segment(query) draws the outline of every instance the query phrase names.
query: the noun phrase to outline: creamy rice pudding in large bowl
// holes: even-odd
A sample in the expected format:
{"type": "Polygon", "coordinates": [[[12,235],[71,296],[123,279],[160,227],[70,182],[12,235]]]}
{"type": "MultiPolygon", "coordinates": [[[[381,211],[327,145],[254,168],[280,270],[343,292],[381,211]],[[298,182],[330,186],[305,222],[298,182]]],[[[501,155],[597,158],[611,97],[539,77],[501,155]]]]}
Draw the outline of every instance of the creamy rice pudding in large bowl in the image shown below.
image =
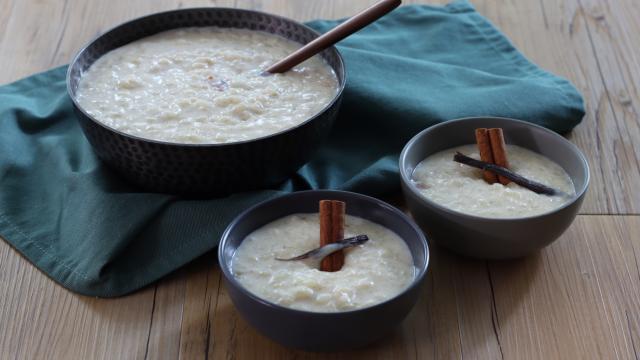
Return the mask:
{"type": "Polygon", "coordinates": [[[285,345],[310,351],[332,351],[360,347],[385,336],[404,319],[417,300],[422,280],[427,271],[429,255],[426,239],[420,230],[404,213],[381,201],[361,194],[340,191],[314,190],[293,193],[258,204],[237,217],[229,226],[223,235],[219,246],[218,259],[224,276],[226,288],[236,308],[247,321],[263,334],[285,345]],[[365,237],[364,241],[344,249],[338,262],[330,264],[313,257],[295,259],[311,250],[319,247],[324,235],[329,236],[337,223],[344,231],[336,238],[348,241],[365,237]],[[329,215],[322,203],[331,207],[343,204],[342,210],[336,209],[329,215]]]}
{"type": "Polygon", "coordinates": [[[328,134],[336,116],[345,82],[345,69],[340,55],[333,46],[285,73],[264,75],[264,69],[318,36],[316,32],[302,24],[277,16],[248,10],[221,8],[195,8],[153,14],[120,25],[98,37],[78,53],[68,70],[67,86],[83,131],[99,157],[133,183],[147,190],[192,195],[223,195],[277,184],[305,163],[328,134]]]}
{"type": "Polygon", "coordinates": [[[557,239],[572,223],[583,201],[589,182],[589,171],[586,159],[577,147],[561,136],[547,129],[524,121],[503,118],[481,117],[447,121],[424,130],[408,142],[401,154],[399,163],[403,192],[409,208],[415,220],[429,236],[441,245],[466,256],[495,259],[520,257],[542,248],[557,239]]]}

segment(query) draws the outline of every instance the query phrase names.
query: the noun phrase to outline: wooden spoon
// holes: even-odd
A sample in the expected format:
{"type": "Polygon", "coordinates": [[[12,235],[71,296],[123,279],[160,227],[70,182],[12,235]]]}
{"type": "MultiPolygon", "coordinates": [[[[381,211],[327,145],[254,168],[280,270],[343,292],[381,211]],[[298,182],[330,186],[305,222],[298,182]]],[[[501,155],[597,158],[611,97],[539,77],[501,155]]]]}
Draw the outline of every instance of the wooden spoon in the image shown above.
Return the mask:
{"type": "Polygon", "coordinates": [[[264,73],[283,73],[339,41],[363,28],[386,14],[397,7],[401,4],[401,0],[382,0],[340,24],[333,29],[322,35],[268,68],[264,73]]]}

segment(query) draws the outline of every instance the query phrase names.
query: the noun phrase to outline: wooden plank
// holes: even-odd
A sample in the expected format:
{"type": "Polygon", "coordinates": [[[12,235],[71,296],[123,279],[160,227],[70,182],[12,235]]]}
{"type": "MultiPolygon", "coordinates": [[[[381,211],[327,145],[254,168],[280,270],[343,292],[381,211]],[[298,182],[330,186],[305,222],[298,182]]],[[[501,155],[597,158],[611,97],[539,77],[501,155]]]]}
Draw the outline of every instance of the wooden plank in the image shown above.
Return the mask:
{"type": "Polygon", "coordinates": [[[76,358],[108,359],[113,358],[130,359],[143,357],[148,336],[153,297],[153,288],[144,289],[132,295],[116,299],[99,299],[76,295],[60,287],[37,270],[4,243],[0,241],[0,335],[0,358],[14,358],[18,359],[49,358],[69,359],[76,358]]]}
{"type": "MultiPolygon", "coordinates": [[[[570,137],[585,154],[592,165],[597,163],[601,155],[598,147],[593,146],[597,139],[595,135],[597,121],[595,105],[603,90],[598,75],[596,62],[593,52],[588,46],[589,42],[586,30],[580,23],[575,21],[574,14],[579,10],[576,1],[555,1],[549,5],[539,1],[517,2],[509,2],[497,7],[490,0],[475,2],[478,10],[499,26],[509,37],[516,47],[522,51],[524,55],[541,66],[571,80],[583,94],[586,102],[587,114],[582,123],[573,132],[570,137]],[[525,13],[528,16],[517,16],[525,13]],[[554,11],[546,11],[547,7],[554,11]]],[[[619,210],[609,201],[607,190],[611,185],[604,181],[608,174],[603,174],[598,167],[591,170],[592,177],[590,188],[582,210],[585,213],[603,213],[616,212],[619,210]]]]}
{"type": "Polygon", "coordinates": [[[601,1],[588,0],[578,0],[581,9],[580,16],[585,25],[592,49],[595,54],[599,76],[605,91],[599,103],[599,119],[601,132],[597,134],[602,142],[601,149],[606,156],[601,156],[599,164],[612,184],[607,197],[615,199],[617,207],[622,213],[640,212],[640,195],[636,190],[640,185],[640,108],[640,71],[640,40],[635,36],[640,30],[638,19],[640,8],[638,1],[632,0],[601,1]]]}
{"type": "MultiPolygon", "coordinates": [[[[637,318],[627,314],[637,313],[637,304],[623,303],[637,297],[637,283],[618,285],[605,291],[603,287],[618,283],[615,268],[622,266],[636,270],[630,273],[637,275],[636,259],[628,259],[638,245],[621,242],[617,255],[607,252],[605,256],[594,256],[593,252],[604,253],[603,245],[619,242],[626,238],[637,238],[638,229],[633,219],[631,228],[622,236],[623,230],[611,226],[602,230],[601,218],[580,217],[580,221],[590,221],[578,232],[577,239],[588,238],[588,242],[560,242],[541,254],[537,261],[531,260],[523,266],[505,263],[490,266],[496,283],[496,301],[499,318],[511,320],[501,322],[504,356],[521,356],[527,353],[531,358],[548,357],[606,358],[612,356],[623,358],[635,356],[637,345],[637,318]],[[600,273],[610,279],[603,281],[592,274],[600,273]],[[550,261],[558,270],[547,270],[546,266],[550,261]],[[629,331],[625,334],[623,320],[628,320],[629,331]],[[617,300],[605,301],[609,294],[617,300]],[[535,274],[536,278],[532,281],[527,274],[535,274]],[[526,298],[520,294],[533,293],[526,298]]],[[[605,77],[599,58],[605,54],[592,46],[591,21],[601,15],[587,16],[580,2],[544,0],[539,2],[510,2],[498,7],[488,1],[480,2],[479,8],[497,22],[523,52],[540,64],[572,79],[585,94],[588,112],[584,123],[570,136],[586,152],[592,167],[592,187],[582,212],[635,213],[640,202],[635,192],[623,190],[632,186],[637,179],[638,166],[628,159],[622,167],[617,157],[634,158],[633,142],[626,134],[620,118],[614,116],[615,107],[609,103],[610,92],[601,79],[605,77]],[[536,36],[531,35],[535,28],[536,36]]],[[[638,120],[627,117],[624,122],[633,124],[638,120]]],[[[627,51],[638,49],[630,46],[622,46],[627,51]]]]}
{"type": "MultiPolygon", "coordinates": [[[[340,358],[448,358],[452,357],[505,358],[637,358],[640,341],[638,256],[640,227],[638,217],[581,216],[566,236],[537,256],[518,261],[489,263],[469,261],[435,248],[431,272],[422,290],[422,298],[403,326],[388,339],[367,350],[336,355],[340,358]]],[[[210,257],[158,285],[128,297],[112,300],[93,299],[70,294],[42,275],[4,243],[0,244],[0,357],[105,358],[139,358],[160,356],[189,358],[258,356],[266,358],[294,357],[315,358],[323,356],[286,350],[257,334],[239,318],[220,283],[220,273],[210,257]]],[[[585,95],[588,111],[585,121],[570,137],[590,157],[593,179],[583,213],[637,213],[640,206],[638,166],[638,79],[638,3],[633,0],[600,1],[588,0],[505,2],[478,0],[473,3],[494,22],[535,62],[572,80],[585,95]]],[[[255,8],[301,19],[344,17],[374,2],[345,0],[293,2],[282,0],[256,1],[157,1],[153,2],[101,1],[74,2],[9,0],[0,9],[0,84],[67,62],[79,47],[94,35],[119,22],[146,13],[178,7],[213,5],[255,8]],[[39,24],[38,28],[24,24],[39,24]]]]}
{"type": "Polygon", "coordinates": [[[639,340],[640,288],[637,251],[640,241],[636,235],[640,230],[640,218],[636,216],[580,216],[568,233],[538,256],[519,261],[491,263],[491,270],[496,292],[496,302],[500,323],[502,343],[505,357],[546,358],[575,358],[588,359],[619,358],[624,359],[636,357],[639,340]]]}
{"type": "Polygon", "coordinates": [[[212,358],[212,352],[216,345],[211,342],[214,318],[220,287],[220,280],[221,274],[214,260],[216,254],[211,252],[187,267],[188,277],[186,281],[185,299],[180,337],[180,359],[203,359],[212,358]]]}
{"type": "Polygon", "coordinates": [[[179,357],[181,338],[180,336],[183,316],[183,306],[185,301],[186,273],[184,270],[179,270],[175,273],[170,275],[158,284],[157,283],[153,304],[152,315],[145,354],[145,359],[175,359],[179,357]]]}
{"type": "Polygon", "coordinates": [[[524,54],[538,64],[571,80],[583,94],[586,102],[587,114],[583,122],[569,137],[586,155],[591,166],[591,186],[581,213],[635,214],[640,211],[640,194],[634,190],[640,183],[640,145],[635,141],[640,135],[637,107],[638,101],[638,92],[635,86],[638,75],[638,43],[637,38],[630,36],[637,29],[638,3],[632,0],[609,2],[610,6],[601,6],[599,1],[557,0],[544,0],[524,2],[507,2],[498,7],[490,0],[474,1],[480,11],[498,25],[524,54]],[[621,13],[614,16],[608,12],[613,10],[621,13]]]}

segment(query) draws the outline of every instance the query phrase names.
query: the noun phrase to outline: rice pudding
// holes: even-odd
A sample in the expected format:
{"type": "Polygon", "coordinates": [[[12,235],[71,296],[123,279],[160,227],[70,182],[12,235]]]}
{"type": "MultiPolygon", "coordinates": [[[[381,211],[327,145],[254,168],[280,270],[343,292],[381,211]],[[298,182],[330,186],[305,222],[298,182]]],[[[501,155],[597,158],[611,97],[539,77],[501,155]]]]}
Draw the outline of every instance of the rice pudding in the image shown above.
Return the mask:
{"type": "Polygon", "coordinates": [[[234,276],[247,290],[261,298],[280,305],[296,309],[317,312],[335,312],[352,310],[370,306],[392,298],[399,294],[411,284],[415,276],[415,269],[412,256],[406,243],[397,234],[383,226],[361,218],[345,215],[344,238],[362,234],[368,235],[369,241],[357,247],[344,250],[345,260],[342,268],[335,272],[324,272],[304,261],[279,261],[275,258],[289,258],[306,252],[319,246],[319,214],[315,214],[294,214],[274,221],[254,231],[243,240],[233,257],[231,269],[234,276]]]}
{"type": "Polygon", "coordinates": [[[506,145],[511,170],[527,178],[541,183],[561,191],[563,195],[550,196],[536,193],[512,182],[505,186],[499,183],[489,184],[483,180],[482,171],[453,161],[454,153],[459,152],[477,159],[481,158],[476,144],[471,144],[448,149],[429,156],[417,165],[412,175],[412,180],[423,196],[436,203],[456,211],[472,215],[490,218],[514,218],[538,215],[556,209],[569,202],[575,197],[575,188],[569,175],[557,164],[545,156],[515,145],[506,145]]]}
{"type": "Polygon", "coordinates": [[[338,90],[338,80],[331,67],[317,55],[285,73],[261,76],[262,70],[300,47],[298,43],[264,32],[241,29],[209,27],[192,27],[166,31],[133,42],[111,51],[101,57],[82,74],[76,96],[78,104],[97,120],[108,126],[128,134],[150,139],[176,143],[207,144],[225,143],[249,140],[273,134],[298,125],[319,112],[334,98],[338,90]]]}

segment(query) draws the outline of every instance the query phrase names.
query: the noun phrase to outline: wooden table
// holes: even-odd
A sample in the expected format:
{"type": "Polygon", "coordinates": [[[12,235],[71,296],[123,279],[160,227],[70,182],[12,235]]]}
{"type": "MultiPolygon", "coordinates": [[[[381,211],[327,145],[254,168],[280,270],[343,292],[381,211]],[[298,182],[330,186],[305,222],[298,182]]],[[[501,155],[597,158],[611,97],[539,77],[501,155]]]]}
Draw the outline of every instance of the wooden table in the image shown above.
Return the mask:
{"type": "MultiPolygon", "coordinates": [[[[423,286],[420,301],[401,328],[388,339],[361,351],[340,354],[336,357],[373,358],[594,358],[637,359],[640,353],[640,125],[640,2],[636,0],[473,0],[479,11],[497,24],[528,57],[545,68],[571,79],[586,97],[587,116],[569,138],[585,152],[591,164],[592,183],[581,214],[565,235],[540,253],[520,260],[498,262],[466,260],[434,247],[429,276],[423,286]]],[[[211,253],[152,286],[120,299],[101,299],[78,296],[55,284],[0,240],[0,359],[55,358],[65,359],[82,358],[140,359],[145,358],[316,358],[324,355],[297,352],[281,347],[258,334],[239,317],[219,279],[221,275],[211,253]]],[[[195,1],[3,0],[0,9],[0,84],[68,62],[79,47],[95,35],[124,20],[156,11],[181,7],[220,5],[259,9],[302,20],[348,16],[374,0],[297,0],[195,1]]]]}

